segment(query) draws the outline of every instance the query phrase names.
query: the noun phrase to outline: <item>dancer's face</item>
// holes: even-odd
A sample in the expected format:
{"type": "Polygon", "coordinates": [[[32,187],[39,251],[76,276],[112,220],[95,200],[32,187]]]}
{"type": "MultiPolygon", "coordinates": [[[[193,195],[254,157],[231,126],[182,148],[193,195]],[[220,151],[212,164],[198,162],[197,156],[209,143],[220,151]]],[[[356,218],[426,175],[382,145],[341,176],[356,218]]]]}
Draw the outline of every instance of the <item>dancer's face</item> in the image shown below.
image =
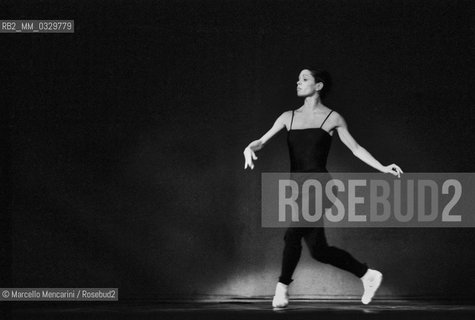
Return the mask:
{"type": "Polygon", "coordinates": [[[316,84],[315,79],[309,70],[305,69],[300,72],[298,81],[297,82],[297,95],[300,97],[304,97],[311,96],[317,93],[323,87],[323,83],[319,82],[317,83],[316,84]]]}

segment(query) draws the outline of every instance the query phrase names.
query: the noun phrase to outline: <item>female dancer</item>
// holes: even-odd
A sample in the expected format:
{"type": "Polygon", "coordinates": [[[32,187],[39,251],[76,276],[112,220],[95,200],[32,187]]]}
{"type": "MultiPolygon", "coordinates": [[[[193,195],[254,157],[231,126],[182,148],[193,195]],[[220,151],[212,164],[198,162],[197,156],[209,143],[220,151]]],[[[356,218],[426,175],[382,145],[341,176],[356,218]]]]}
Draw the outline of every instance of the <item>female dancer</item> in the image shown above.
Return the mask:
{"type": "MultiPolygon", "coordinates": [[[[259,139],[250,143],[244,150],[245,163],[244,168],[254,168],[253,160],[258,160],[255,151],[261,150],[268,141],[278,132],[284,128],[288,131],[288,143],[291,165],[291,172],[326,172],[326,162],[331,143],[331,138],[336,130],[341,140],[352,152],[355,156],[374,168],[384,173],[390,173],[398,177],[404,172],[395,164],[384,166],[379,162],[367,151],[355,141],[349,132],[345,121],[341,115],[323,104],[321,98],[329,89],[330,79],[327,72],[314,69],[305,69],[300,72],[297,84],[297,96],[305,98],[304,105],[295,110],[285,112],[278,117],[271,129],[259,139]]],[[[354,274],[362,280],[364,291],[361,302],[368,305],[382,282],[382,275],[379,271],[370,269],[364,264],[358,261],[347,252],[336,247],[328,246],[323,227],[308,228],[300,227],[289,227],[286,232],[281,272],[272,303],[274,308],[282,308],[288,306],[288,286],[293,281],[291,278],[300,258],[301,250],[301,239],[304,238],[314,259],[324,263],[330,264],[354,274]]]]}

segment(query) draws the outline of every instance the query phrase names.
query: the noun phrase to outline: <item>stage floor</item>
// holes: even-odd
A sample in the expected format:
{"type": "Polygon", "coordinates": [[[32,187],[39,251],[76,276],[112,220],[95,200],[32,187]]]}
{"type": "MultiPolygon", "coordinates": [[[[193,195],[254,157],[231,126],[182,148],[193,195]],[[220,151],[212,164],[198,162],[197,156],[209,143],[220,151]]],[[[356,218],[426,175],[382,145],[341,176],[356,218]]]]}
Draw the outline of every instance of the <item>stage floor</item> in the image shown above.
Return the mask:
{"type": "Polygon", "coordinates": [[[33,303],[16,303],[11,305],[11,319],[18,319],[174,319],[223,319],[227,320],[236,319],[316,319],[320,320],[331,319],[468,319],[475,319],[475,302],[459,303],[416,301],[375,301],[371,304],[366,306],[356,301],[293,301],[288,308],[280,310],[273,310],[269,301],[260,300],[256,301],[197,302],[122,303],[75,303],[33,303]]]}

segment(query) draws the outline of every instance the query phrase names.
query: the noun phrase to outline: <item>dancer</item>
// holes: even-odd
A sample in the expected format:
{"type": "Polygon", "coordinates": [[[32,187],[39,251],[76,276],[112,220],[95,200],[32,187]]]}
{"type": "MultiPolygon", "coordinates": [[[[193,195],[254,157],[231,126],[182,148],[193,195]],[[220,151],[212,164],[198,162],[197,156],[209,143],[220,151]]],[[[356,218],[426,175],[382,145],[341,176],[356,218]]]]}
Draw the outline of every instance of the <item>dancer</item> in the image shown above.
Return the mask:
{"type": "MultiPolygon", "coordinates": [[[[259,139],[250,143],[244,150],[245,163],[244,168],[254,168],[254,160],[258,159],[255,152],[261,150],[272,137],[282,129],[287,128],[287,137],[292,173],[321,172],[327,172],[326,163],[333,135],[336,131],[341,140],[352,152],[355,156],[374,168],[384,173],[390,173],[398,177],[404,172],[395,164],[384,166],[379,162],[366,150],[356,142],[349,132],[345,121],[342,116],[322,103],[322,97],[327,93],[330,86],[330,78],[327,72],[311,68],[304,69],[300,72],[297,84],[297,95],[305,99],[304,104],[298,109],[284,112],[275,122],[271,129],[259,139]]],[[[368,268],[366,264],[361,263],[344,250],[327,245],[323,225],[314,228],[296,227],[287,228],[284,239],[285,243],[282,262],[281,273],[276,288],[272,304],[276,308],[284,308],[289,304],[288,286],[293,280],[291,278],[300,258],[302,248],[300,239],[304,238],[313,258],[323,263],[330,264],[353,274],[362,280],[364,291],[361,300],[363,304],[367,304],[371,301],[382,281],[382,272],[368,268]]]]}

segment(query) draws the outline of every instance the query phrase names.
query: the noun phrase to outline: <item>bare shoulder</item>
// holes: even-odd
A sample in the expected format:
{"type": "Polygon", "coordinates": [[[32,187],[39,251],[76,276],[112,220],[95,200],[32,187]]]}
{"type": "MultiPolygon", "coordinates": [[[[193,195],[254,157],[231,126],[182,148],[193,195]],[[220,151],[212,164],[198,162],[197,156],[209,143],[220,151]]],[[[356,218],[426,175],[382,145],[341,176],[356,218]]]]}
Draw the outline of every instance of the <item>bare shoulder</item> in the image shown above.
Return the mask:
{"type": "Polygon", "coordinates": [[[343,126],[343,127],[346,126],[346,123],[342,115],[336,111],[334,109],[329,119],[330,120],[332,125],[337,128],[343,126]]]}
{"type": "Polygon", "coordinates": [[[332,110],[332,112],[329,118],[331,118],[333,120],[337,120],[342,119],[342,115],[338,112],[336,110],[332,110]]]}
{"type": "Polygon", "coordinates": [[[284,112],[281,114],[281,117],[288,118],[290,119],[292,115],[292,111],[294,110],[288,110],[284,112]]]}
{"type": "Polygon", "coordinates": [[[278,117],[277,121],[281,123],[286,126],[287,129],[289,129],[289,127],[292,117],[292,110],[289,110],[284,112],[278,117]]]}

